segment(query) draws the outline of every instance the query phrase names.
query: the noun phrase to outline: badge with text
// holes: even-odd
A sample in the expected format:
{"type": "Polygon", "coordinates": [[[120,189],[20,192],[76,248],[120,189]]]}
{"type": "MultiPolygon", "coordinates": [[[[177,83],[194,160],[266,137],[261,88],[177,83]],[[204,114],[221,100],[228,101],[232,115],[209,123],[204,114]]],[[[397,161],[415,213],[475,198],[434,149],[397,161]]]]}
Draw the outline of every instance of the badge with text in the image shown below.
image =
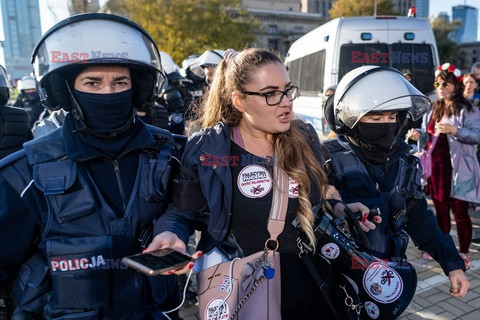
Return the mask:
{"type": "Polygon", "coordinates": [[[220,298],[216,298],[216,299],[211,300],[208,304],[205,311],[205,319],[208,320],[221,320],[228,319],[229,317],[229,309],[228,305],[224,300],[220,298]]]}
{"type": "Polygon", "coordinates": [[[289,195],[287,195],[291,198],[298,198],[298,183],[296,180],[289,178],[289,195]]]}
{"type": "Polygon", "coordinates": [[[321,249],[321,251],[322,255],[331,260],[334,259],[335,259],[339,256],[340,250],[338,246],[334,243],[326,243],[321,249]]]}
{"type": "Polygon", "coordinates": [[[368,267],[363,277],[363,285],[366,291],[371,298],[378,302],[387,304],[393,302],[399,298],[403,290],[403,282],[399,274],[393,269],[383,264],[377,262],[373,262],[368,267]]]}
{"type": "Polygon", "coordinates": [[[242,169],[239,174],[237,180],[237,185],[239,189],[243,195],[249,198],[259,198],[263,197],[271,191],[272,185],[272,181],[270,173],[262,166],[254,165],[249,165],[242,169]]]}

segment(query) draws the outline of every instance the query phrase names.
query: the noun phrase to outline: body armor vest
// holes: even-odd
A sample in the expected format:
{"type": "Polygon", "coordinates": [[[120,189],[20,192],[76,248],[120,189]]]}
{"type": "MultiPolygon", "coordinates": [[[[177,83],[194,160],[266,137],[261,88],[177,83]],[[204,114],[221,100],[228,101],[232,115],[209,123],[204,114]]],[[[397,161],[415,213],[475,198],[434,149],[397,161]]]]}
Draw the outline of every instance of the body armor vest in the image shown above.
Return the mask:
{"type": "MultiPolygon", "coordinates": [[[[121,264],[122,257],[141,252],[138,240],[140,234],[150,227],[154,219],[165,210],[167,203],[167,187],[172,168],[171,157],[175,152],[175,144],[169,132],[149,126],[156,139],[159,150],[155,153],[141,153],[134,186],[123,216],[119,218],[106,202],[85,165],[68,159],[59,129],[25,144],[25,150],[33,170],[33,184],[43,195],[48,209],[39,219],[41,223],[40,251],[22,266],[15,291],[17,303],[24,310],[43,314],[44,319],[61,319],[67,315],[68,319],[130,319],[142,312],[150,310],[156,311],[171,293],[176,291],[176,281],[174,277],[147,277],[121,264]],[[29,287],[42,288],[43,292],[33,294],[29,287]]],[[[18,190],[22,188],[11,183],[18,190]]]]}
{"type": "Polygon", "coordinates": [[[407,199],[412,199],[417,188],[420,185],[418,159],[409,154],[402,155],[399,159],[399,168],[392,190],[382,191],[373,180],[362,162],[354,152],[344,147],[336,140],[331,140],[324,144],[330,156],[339,184],[341,197],[346,203],[359,202],[370,208],[376,207],[380,209],[382,220],[381,224],[376,224],[376,229],[366,233],[370,246],[370,253],[379,258],[403,258],[408,244],[408,236],[403,229],[406,217],[407,199]]]}

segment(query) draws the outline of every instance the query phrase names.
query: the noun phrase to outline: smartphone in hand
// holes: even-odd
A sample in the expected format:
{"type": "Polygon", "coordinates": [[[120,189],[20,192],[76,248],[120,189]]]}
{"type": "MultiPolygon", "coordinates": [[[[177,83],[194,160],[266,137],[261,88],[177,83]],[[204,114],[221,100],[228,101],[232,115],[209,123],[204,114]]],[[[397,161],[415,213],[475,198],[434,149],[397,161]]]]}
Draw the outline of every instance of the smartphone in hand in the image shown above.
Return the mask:
{"type": "Polygon", "coordinates": [[[192,257],[172,249],[162,249],[156,251],[128,256],[123,258],[122,262],[128,266],[137,270],[147,275],[152,276],[158,275],[165,272],[182,268],[192,261],[193,261],[192,257]]]}

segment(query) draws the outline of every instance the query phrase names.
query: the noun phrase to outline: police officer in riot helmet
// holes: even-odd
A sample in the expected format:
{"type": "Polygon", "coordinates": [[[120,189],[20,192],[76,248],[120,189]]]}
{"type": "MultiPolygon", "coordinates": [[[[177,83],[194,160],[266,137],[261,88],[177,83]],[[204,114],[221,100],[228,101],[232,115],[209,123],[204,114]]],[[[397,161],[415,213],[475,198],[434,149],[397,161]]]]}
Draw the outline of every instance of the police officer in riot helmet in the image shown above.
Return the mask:
{"type": "Polygon", "coordinates": [[[222,60],[224,56],[225,50],[206,50],[197,60],[194,64],[199,66],[204,70],[206,84],[209,86],[212,83],[216,68],[222,60]]]}
{"type": "Polygon", "coordinates": [[[7,74],[3,66],[0,66],[0,159],[22,148],[23,143],[33,138],[33,136],[28,124],[28,116],[24,109],[10,107],[7,105],[11,91],[13,94],[13,89],[7,76],[7,74]]]}
{"type": "Polygon", "coordinates": [[[194,99],[192,94],[185,85],[186,80],[178,71],[178,67],[170,56],[166,52],[161,52],[162,62],[168,81],[167,87],[165,88],[157,101],[159,104],[165,106],[168,112],[168,125],[167,129],[172,133],[179,134],[184,134],[185,126],[185,112],[194,99]]]}
{"type": "MultiPolygon", "coordinates": [[[[0,210],[0,231],[2,238],[0,245],[0,283],[12,273],[19,272],[18,279],[14,289],[17,308],[13,319],[34,318],[55,319],[165,319],[163,312],[177,307],[178,291],[175,278],[170,276],[147,277],[121,264],[122,257],[140,252],[149,244],[152,221],[164,212],[168,202],[169,176],[172,171],[177,145],[168,131],[144,124],[135,114],[135,110],[154,100],[164,87],[165,77],[156,45],[146,31],[132,21],[113,15],[92,13],[70,17],[51,28],[40,40],[33,52],[32,61],[41,99],[52,109],[61,107],[68,112],[62,127],[25,144],[23,149],[0,163],[0,197],[3,201],[0,210]],[[81,52],[89,52],[88,57],[78,58],[81,52]]],[[[174,311],[169,317],[176,320],[179,316],[174,311]]]]}
{"type": "Polygon", "coordinates": [[[36,87],[36,83],[35,79],[31,76],[23,76],[19,81],[18,88],[20,92],[15,101],[14,106],[25,109],[29,116],[29,124],[30,128],[34,127],[36,123],[40,122],[44,117],[49,116],[45,109],[40,100],[40,97],[37,91],[36,87]]]}
{"type": "Polygon", "coordinates": [[[190,85],[193,92],[197,91],[197,93],[193,95],[197,98],[203,96],[203,88],[205,85],[205,75],[201,67],[195,64],[196,60],[198,59],[199,55],[189,55],[182,63],[182,68],[183,72],[182,75],[189,80],[191,84],[190,85]]]}
{"type": "Polygon", "coordinates": [[[426,198],[422,195],[420,181],[421,169],[418,158],[410,154],[408,145],[398,136],[400,128],[408,113],[414,121],[419,118],[430,108],[430,101],[396,70],[388,67],[364,66],[350,71],[341,80],[334,95],[329,98],[325,106],[325,115],[330,126],[337,134],[337,139],[324,142],[329,155],[328,166],[330,170],[329,181],[338,189],[343,200],[347,202],[358,201],[370,208],[378,207],[382,218],[376,229],[366,233],[369,244],[368,252],[380,259],[400,260],[404,258],[408,242],[407,232],[419,249],[429,252],[440,265],[445,273],[450,279],[450,294],[455,297],[465,296],[470,284],[464,275],[465,265],[456,248],[450,235],[443,234],[438,227],[435,216],[427,207],[426,198]]]}

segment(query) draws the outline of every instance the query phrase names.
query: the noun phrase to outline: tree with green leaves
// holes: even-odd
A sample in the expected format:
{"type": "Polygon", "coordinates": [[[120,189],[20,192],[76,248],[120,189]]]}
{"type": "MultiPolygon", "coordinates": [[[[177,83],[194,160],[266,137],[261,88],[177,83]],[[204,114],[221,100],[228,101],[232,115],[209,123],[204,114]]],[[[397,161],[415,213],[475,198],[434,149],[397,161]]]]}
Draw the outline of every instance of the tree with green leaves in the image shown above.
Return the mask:
{"type": "MultiPolygon", "coordinates": [[[[366,0],[362,1],[354,0],[338,0],[332,4],[332,7],[329,12],[331,18],[357,16],[373,16],[374,12],[375,0],[366,0]]],[[[390,0],[376,0],[377,4],[377,15],[394,15],[399,14],[394,11],[394,6],[390,0]]]]}
{"type": "Polygon", "coordinates": [[[430,23],[432,27],[436,41],[438,49],[440,61],[442,63],[448,62],[452,61],[456,53],[457,44],[452,40],[452,33],[460,26],[461,22],[459,19],[455,20],[451,22],[440,16],[436,16],[430,23]]]}
{"type": "Polygon", "coordinates": [[[82,13],[98,12],[100,8],[97,2],[89,0],[70,0],[68,4],[68,8],[71,15],[82,13]]]}
{"type": "Polygon", "coordinates": [[[115,14],[120,14],[133,20],[147,30],[152,36],[160,50],[167,52],[178,63],[191,54],[200,54],[209,49],[222,49],[233,48],[239,50],[243,49],[255,40],[254,32],[259,26],[259,22],[245,11],[240,0],[183,0],[179,1],[171,0],[110,0],[107,5],[109,10],[115,14]]]}

